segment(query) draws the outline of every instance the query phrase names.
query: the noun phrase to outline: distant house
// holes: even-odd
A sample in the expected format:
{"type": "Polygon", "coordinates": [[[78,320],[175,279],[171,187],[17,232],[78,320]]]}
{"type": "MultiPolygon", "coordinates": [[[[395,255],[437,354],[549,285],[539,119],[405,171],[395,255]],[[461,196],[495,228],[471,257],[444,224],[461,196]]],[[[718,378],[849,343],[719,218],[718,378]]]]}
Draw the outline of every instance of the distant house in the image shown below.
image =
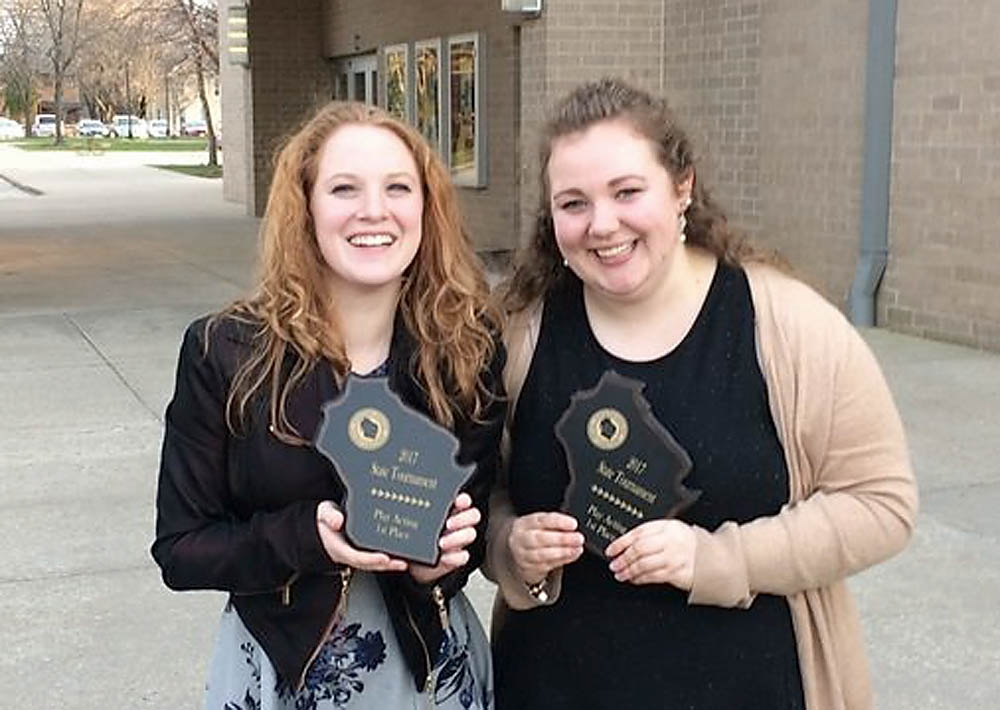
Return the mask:
{"type": "MultiPolygon", "coordinates": [[[[65,123],[75,123],[81,118],[85,117],[85,107],[81,100],[79,88],[75,76],[70,75],[63,78],[63,101],[64,119],[65,123]]],[[[39,83],[39,97],[35,105],[35,113],[55,113],[55,89],[53,75],[49,72],[42,72],[38,75],[39,83]]]]}

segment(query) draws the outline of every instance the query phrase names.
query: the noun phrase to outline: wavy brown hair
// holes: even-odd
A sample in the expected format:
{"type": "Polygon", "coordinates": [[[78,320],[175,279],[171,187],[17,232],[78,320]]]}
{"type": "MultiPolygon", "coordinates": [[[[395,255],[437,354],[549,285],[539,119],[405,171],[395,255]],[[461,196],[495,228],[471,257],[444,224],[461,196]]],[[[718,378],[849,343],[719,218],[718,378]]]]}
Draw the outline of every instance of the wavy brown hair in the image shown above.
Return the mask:
{"type": "MultiPolygon", "coordinates": [[[[598,81],[582,84],[557,103],[552,116],[543,127],[540,148],[540,172],[541,198],[531,241],[519,255],[512,278],[503,286],[501,296],[504,308],[508,312],[520,311],[542,297],[557,283],[572,272],[562,264],[562,256],[557,247],[551,209],[547,171],[553,145],[558,138],[583,131],[601,121],[626,120],[637,134],[649,140],[659,161],[671,177],[676,187],[695,173],[695,157],[692,143],[664,101],[619,79],[606,78],[598,81]]],[[[696,179],[692,188],[691,203],[685,214],[687,221],[687,244],[703,247],[724,261],[735,264],[752,258],[781,264],[780,257],[754,248],[740,235],[731,230],[722,209],[713,201],[707,189],[696,179]]]]}
{"type": "Polygon", "coordinates": [[[341,381],[351,368],[339,328],[336,307],[324,286],[327,266],[319,249],[308,200],[317,177],[320,153],[328,138],[340,127],[354,123],[375,126],[392,132],[406,144],[415,160],[424,196],[421,243],[402,284],[398,311],[417,344],[409,367],[427,398],[434,419],[451,428],[459,411],[474,419],[480,416],[490,397],[479,375],[494,353],[494,339],[501,317],[489,298],[489,288],[462,221],[455,190],[446,168],[420,133],[376,107],[352,102],[329,102],[288,138],[276,157],[274,175],[260,232],[259,273],[254,294],[232,304],[210,320],[209,327],[225,316],[254,327],[250,357],[237,369],[225,407],[229,429],[238,432],[256,395],[267,393],[270,422],[277,436],[288,443],[305,443],[286,415],[289,394],[315,366],[329,365],[341,381]],[[285,364],[288,354],[295,355],[290,372],[285,364]]]}

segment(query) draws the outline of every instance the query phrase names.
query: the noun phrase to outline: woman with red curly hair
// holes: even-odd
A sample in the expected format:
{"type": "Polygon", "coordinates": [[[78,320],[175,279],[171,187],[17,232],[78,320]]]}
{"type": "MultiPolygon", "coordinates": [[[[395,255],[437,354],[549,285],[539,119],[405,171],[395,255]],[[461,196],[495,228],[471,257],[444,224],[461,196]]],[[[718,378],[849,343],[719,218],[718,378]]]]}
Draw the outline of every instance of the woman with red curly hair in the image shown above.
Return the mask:
{"type": "Polygon", "coordinates": [[[279,155],[261,231],[260,272],[253,294],[189,326],[181,349],[174,396],[168,407],[158,487],[156,538],[151,551],[171,589],[213,589],[229,592],[207,688],[206,708],[412,707],[423,695],[438,707],[488,707],[493,689],[484,634],[460,588],[483,557],[485,500],[494,477],[504,406],[500,375],[505,353],[498,339],[499,316],[488,300],[488,286],[461,222],[456,195],[444,166],[420,134],[375,107],[335,102],[324,107],[287,141],[279,155]],[[324,403],[334,399],[350,376],[383,376],[402,401],[454,432],[459,441],[458,463],[475,465],[473,475],[455,500],[440,540],[440,561],[432,567],[353,547],[344,535],[343,491],[332,464],[312,447],[324,403]]]}

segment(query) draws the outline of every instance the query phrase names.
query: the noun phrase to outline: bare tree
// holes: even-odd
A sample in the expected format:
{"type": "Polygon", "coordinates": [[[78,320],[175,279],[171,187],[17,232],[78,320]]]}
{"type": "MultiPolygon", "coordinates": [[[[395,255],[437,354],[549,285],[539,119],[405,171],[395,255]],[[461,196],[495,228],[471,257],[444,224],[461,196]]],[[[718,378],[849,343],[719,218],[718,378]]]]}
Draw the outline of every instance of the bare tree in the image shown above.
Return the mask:
{"type": "Polygon", "coordinates": [[[84,0],[39,0],[44,19],[48,30],[50,44],[47,53],[53,69],[54,98],[56,119],[56,133],[55,140],[57,144],[63,142],[62,124],[64,113],[63,100],[64,82],[75,60],[80,47],[81,36],[80,31],[84,0]]]}
{"type": "Polygon", "coordinates": [[[74,71],[82,100],[90,116],[108,121],[114,113],[133,113],[129,98],[124,88],[124,68],[129,67],[140,106],[144,101],[144,97],[153,87],[146,70],[159,50],[157,42],[150,36],[144,25],[145,14],[139,0],[88,0],[82,21],[80,47],[74,71]]]}
{"type": "Polygon", "coordinates": [[[3,86],[4,104],[12,116],[20,117],[29,136],[35,103],[38,97],[37,67],[38,63],[38,27],[32,5],[28,0],[5,0],[0,6],[0,82],[3,86]]]}
{"type": "Polygon", "coordinates": [[[183,20],[189,53],[194,67],[198,90],[206,125],[209,156],[207,161],[210,166],[218,166],[216,134],[207,96],[206,81],[207,76],[217,76],[219,71],[217,44],[218,30],[218,19],[217,6],[213,4],[200,4],[192,0],[174,0],[174,5],[183,20]]]}

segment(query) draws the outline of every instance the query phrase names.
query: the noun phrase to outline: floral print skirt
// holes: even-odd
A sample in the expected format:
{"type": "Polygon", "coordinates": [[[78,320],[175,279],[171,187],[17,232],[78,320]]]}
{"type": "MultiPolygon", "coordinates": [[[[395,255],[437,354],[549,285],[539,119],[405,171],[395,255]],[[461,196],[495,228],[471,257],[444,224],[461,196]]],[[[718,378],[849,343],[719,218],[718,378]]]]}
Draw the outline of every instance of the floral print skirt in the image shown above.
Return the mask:
{"type": "Polygon", "coordinates": [[[375,578],[370,573],[354,572],[344,618],[336,625],[307,673],[304,686],[296,693],[277,673],[260,645],[250,634],[231,605],[224,608],[206,689],[205,710],[326,710],[383,708],[465,710],[492,710],[493,683],[489,644],[479,620],[463,592],[449,601],[450,630],[446,633],[434,672],[436,679],[433,695],[416,691],[412,675],[406,666],[375,578]]]}

